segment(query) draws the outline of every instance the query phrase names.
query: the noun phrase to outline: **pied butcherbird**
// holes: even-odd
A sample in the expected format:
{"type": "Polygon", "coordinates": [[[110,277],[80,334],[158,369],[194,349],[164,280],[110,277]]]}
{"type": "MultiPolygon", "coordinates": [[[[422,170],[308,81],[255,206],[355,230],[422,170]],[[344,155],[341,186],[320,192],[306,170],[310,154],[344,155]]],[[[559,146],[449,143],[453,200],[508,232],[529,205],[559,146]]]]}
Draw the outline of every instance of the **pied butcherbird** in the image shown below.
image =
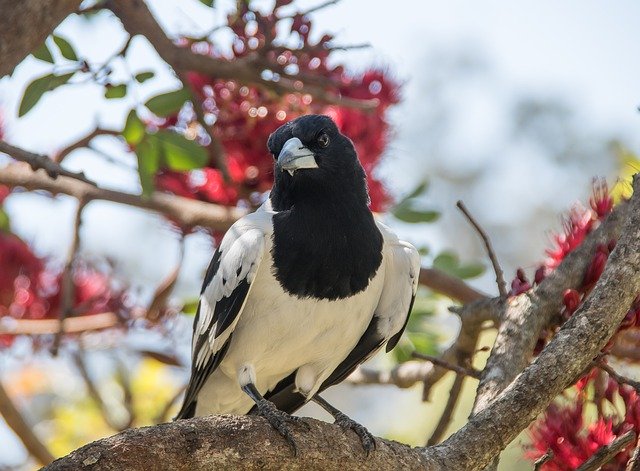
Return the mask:
{"type": "Polygon", "coordinates": [[[406,325],[418,284],[420,257],[413,246],[398,239],[388,227],[376,221],[370,209],[365,174],[352,143],[326,115],[306,115],[283,125],[270,136],[267,146],[275,159],[273,188],[267,201],[259,210],[240,219],[229,229],[215,253],[207,270],[194,323],[191,376],[178,418],[218,414],[261,414],[286,438],[295,453],[296,447],[287,422],[300,420],[289,415],[311,399],[334,416],[337,424],[357,432],[367,453],[376,446],[374,439],[364,427],[350,419],[319,396],[323,390],[342,381],[358,366],[385,345],[387,353],[396,345],[406,325]]]}

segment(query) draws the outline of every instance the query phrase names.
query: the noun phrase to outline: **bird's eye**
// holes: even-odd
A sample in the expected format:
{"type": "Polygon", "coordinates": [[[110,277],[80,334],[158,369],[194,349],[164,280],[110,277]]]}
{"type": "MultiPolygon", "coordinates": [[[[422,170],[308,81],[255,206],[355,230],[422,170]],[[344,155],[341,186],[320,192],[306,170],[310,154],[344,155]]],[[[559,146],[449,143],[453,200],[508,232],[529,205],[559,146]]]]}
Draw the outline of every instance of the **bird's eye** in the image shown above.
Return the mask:
{"type": "Polygon", "coordinates": [[[327,133],[322,132],[317,139],[318,144],[322,147],[324,148],[328,146],[330,141],[330,139],[327,133]]]}

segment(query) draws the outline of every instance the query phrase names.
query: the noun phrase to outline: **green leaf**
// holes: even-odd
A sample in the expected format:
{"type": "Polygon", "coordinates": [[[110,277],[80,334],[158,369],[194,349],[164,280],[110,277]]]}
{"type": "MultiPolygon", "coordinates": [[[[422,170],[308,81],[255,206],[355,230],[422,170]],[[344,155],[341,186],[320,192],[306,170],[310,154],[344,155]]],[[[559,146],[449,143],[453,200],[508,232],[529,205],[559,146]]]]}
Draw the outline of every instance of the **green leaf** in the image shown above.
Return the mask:
{"type": "Polygon", "coordinates": [[[201,3],[209,7],[213,7],[215,0],[200,0],[201,3]]]}
{"type": "Polygon", "coordinates": [[[150,71],[145,71],[147,72],[142,72],[135,75],[135,80],[140,83],[142,83],[154,77],[154,72],[150,71]]]}
{"type": "Polygon", "coordinates": [[[415,198],[423,194],[428,188],[428,181],[424,180],[426,181],[421,182],[413,191],[406,196],[405,195],[404,201],[414,198],[415,198]]]}
{"type": "Polygon", "coordinates": [[[0,231],[7,233],[11,232],[10,231],[10,220],[8,214],[3,210],[5,209],[0,208],[0,231]]]}
{"type": "Polygon", "coordinates": [[[199,300],[200,299],[196,298],[186,302],[185,303],[182,308],[182,313],[183,313],[187,315],[195,315],[199,304],[199,300]]]}
{"type": "Polygon", "coordinates": [[[189,140],[182,135],[177,133],[165,130],[160,130],[155,135],[161,144],[164,157],[164,162],[169,168],[179,171],[184,171],[202,167],[206,165],[209,158],[206,149],[193,140],[189,140]]]}
{"type": "Polygon", "coordinates": [[[422,210],[413,209],[409,203],[404,203],[395,207],[392,214],[399,220],[410,223],[427,223],[432,222],[438,219],[440,215],[440,213],[436,211],[422,210]]]}
{"type": "Polygon", "coordinates": [[[128,144],[134,146],[140,143],[145,136],[146,130],[145,126],[142,122],[137,115],[135,110],[131,110],[127,118],[122,134],[128,144]]]}
{"type": "Polygon", "coordinates": [[[456,274],[459,278],[464,279],[474,278],[483,274],[485,270],[485,266],[479,263],[470,263],[472,264],[462,265],[456,270],[456,274]]]}
{"type": "Polygon", "coordinates": [[[459,261],[458,256],[451,252],[446,251],[441,253],[434,259],[433,263],[433,267],[440,270],[450,273],[456,269],[459,265],[459,261]]]}
{"type": "Polygon", "coordinates": [[[67,40],[57,35],[53,35],[53,39],[55,43],[58,47],[63,57],[69,60],[73,61],[77,61],[78,59],[73,47],[67,40]]]}
{"type": "Polygon", "coordinates": [[[441,270],[453,276],[463,279],[473,278],[482,274],[485,269],[484,265],[477,263],[472,263],[461,265],[457,256],[451,252],[443,252],[436,257],[433,262],[433,267],[441,270]]]}
{"type": "Polygon", "coordinates": [[[48,62],[53,64],[54,60],[50,51],[46,43],[44,43],[34,51],[32,53],[33,57],[34,57],[40,60],[48,62]]]}
{"type": "Polygon", "coordinates": [[[70,78],[74,75],[74,71],[63,75],[57,76],[53,74],[49,74],[39,78],[30,83],[26,88],[19,107],[18,116],[22,117],[36,105],[44,93],[52,90],[68,82],[70,78]]]}
{"type": "Polygon", "coordinates": [[[108,99],[113,99],[122,98],[126,96],[127,90],[127,85],[125,84],[114,85],[110,85],[106,87],[104,96],[108,99]]]}
{"type": "Polygon", "coordinates": [[[155,187],[155,175],[158,170],[160,165],[161,153],[160,143],[155,135],[146,135],[144,139],[137,145],[135,150],[138,161],[138,171],[142,189],[143,196],[149,196],[153,191],[155,187]]]}
{"type": "Polygon", "coordinates": [[[430,248],[426,246],[422,246],[418,248],[418,251],[421,256],[425,256],[429,254],[430,252],[430,248]]]}
{"type": "Polygon", "coordinates": [[[187,89],[182,89],[170,92],[153,97],[145,103],[145,106],[156,115],[160,117],[165,117],[177,113],[187,100],[191,99],[191,95],[187,89]]]}

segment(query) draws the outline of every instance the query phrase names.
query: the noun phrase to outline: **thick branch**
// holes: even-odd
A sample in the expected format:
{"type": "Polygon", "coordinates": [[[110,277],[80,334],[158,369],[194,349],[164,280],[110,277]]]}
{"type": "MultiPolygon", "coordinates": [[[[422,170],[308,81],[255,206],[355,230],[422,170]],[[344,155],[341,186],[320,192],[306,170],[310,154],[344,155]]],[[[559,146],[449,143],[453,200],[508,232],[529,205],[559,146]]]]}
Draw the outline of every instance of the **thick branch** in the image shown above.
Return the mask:
{"type": "Polygon", "coordinates": [[[521,371],[527,365],[540,332],[561,309],[563,301],[562,293],[566,289],[576,289],[581,283],[585,272],[597,245],[619,237],[623,224],[629,216],[629,205],[624,203],[617,206],[611,215],[572,252],[568,254],[558,268],[533,289],[517,297],[509,299],[505,305],[498,334],[478,389],[474,413],[480,411],[498,395],[521,371]]]}
{"type": "Polygon", "coordinates": [[[267,68],[251,55],[232,61],[195,53],[185,48],[177,46],[166,35],[142,0],[110,0],[106,4],[122,22],[123,26],[131,36],[140,35],[145,36],[153,46],[164,61],[178,74],[185,71],[196,71],[219,79],[236,80],[240,82],[259,86],[281,94],[294,92],[311,94],[315,99],[323,102],[361,108],[376,108],[378,100],[361,100],[338,96],[326,90],[331,83],[327,82],[325,87],[307,85],[298,77],[286,78],[282,77],[277,81],[268,80],[262,77],[263,70],[267,68]]]}
{"type": "Polygon", "coordinates": [[[225,231],[246,212],[237,208],[231,208],[158,192],[145,199],[141,196],[100,188],[66,177],[50,178],[42,172],[34,172],[26,166],[16,164],[0,169],[0,183],[12,187],[22,187],[30,191],[42,190],[57,194],[66,194],[80,199],[93,200],[104,200],[154,211],[164,215],[185,227],[201,226],[221,231],[225,231]]]}
{"type": "Polygon", "coordinates": [[[441,270],[425,268],[421,268],[419,279],[421,284],[464,304],[488,298],[488,295],[474,289],[460,279],[447,274],[441,270]]]}
{"type": "Polygon", "coordinates": [[[48,35],[68,16],[77,10],[82,0],[24,0],[17,2],[13,0],[0,0],[0,33],[1,37],[0,44],[0,78],[13,72],[14,68],[29,54],[44,42],[48,35]]]}
{"type": "Polygon", "coordinates": [[[373,469],[380,470],[415,469],[427,469],[426,462],[416,450],[398,443],[377,439],[377,448],[367,459],[356,434],[346,433],[338,426],[308,419],[310,430],[297,426],[293,431],[299,450],[299,456],[293,457],[287,443],[263,418],[252,416],[210,416],[137,429],[128,430],[109,438],[103,439],[85,446],[45,467],[45,471],[95,470],[108,471],[112,470],[145,471],[161,464],[162,469],[170,469],[176,471],[235,470],[323,470],[332,471],[373,469]]]}
{"type": "MultiPolygon", "coordinates": [[[[432,453],[444,469],[451,471],[480,469],[488,464],[561,392],[591,363],[615,332],[640,289],[640,175],[634,178],[634,195],[630,203],[618,209],[590,240],[583,242],[584,247],[593,247],[594,240],[607,236],[604,240],[612,239],[617,231],[611,232],[615,221],[621,218],[625,221],[624,229],[602,275],[591,293],[536,359],[501,393],[491,402],[484,404],[465,426],[440,445],[427,451],[428,456],[432,453]]],[[[550,294],[567,286],[560,281],[573,281],[581,277],[582,271],[569,270],[569,263],[574,267],[587,265],[590,252],[578,249],[567,257],[567,265],[559,267],[555,278],[560,284],[556,287],[540,285],[540,291],[550,294]],[[582,262],[577,262],[576,257],[582,257],[582,262]]],[[[510,360],[497,363],[491,364],[495,369],[485,370],[500,378],[512,374],[510,360]],[[507,368],[505,373],[500,367],[507,368]]],[[[553,306],[554,300],[528,295],[532,306],[553,306]]],[[[547,311],[537,308],[527,312],[530,317],[545,317],[547,311]]],[[[510,349],[503,347],[496,351],[501,355],[510,349]]],[[[517,357],[521,352],[511,351],[511,357],[517,357]]],[[[516,341],[522,336],[513,332],[516,341]]],[[[528,334],[538,336],[536,329],[528,334]]],[[[497,342],[494,352],[501,346],[497,342]]],[[[485,391],[493,391],[485,386],[485,391]]],[[[493,377],[486,377],[487,382],[493,377]]]]}

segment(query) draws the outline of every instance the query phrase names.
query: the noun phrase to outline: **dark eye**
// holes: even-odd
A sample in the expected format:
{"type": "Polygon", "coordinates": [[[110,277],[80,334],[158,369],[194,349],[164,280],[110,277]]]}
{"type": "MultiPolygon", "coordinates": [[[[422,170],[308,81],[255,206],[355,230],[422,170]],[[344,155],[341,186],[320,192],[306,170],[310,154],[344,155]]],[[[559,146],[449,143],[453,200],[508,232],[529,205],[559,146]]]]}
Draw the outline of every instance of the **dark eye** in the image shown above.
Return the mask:
{"type": "Polygon", "coordinates": [[[330,141],[330,139],[327,133],[322,132],[317,139],[318,144],[322,147],[324,148],[328,146],[330,141]]]}

